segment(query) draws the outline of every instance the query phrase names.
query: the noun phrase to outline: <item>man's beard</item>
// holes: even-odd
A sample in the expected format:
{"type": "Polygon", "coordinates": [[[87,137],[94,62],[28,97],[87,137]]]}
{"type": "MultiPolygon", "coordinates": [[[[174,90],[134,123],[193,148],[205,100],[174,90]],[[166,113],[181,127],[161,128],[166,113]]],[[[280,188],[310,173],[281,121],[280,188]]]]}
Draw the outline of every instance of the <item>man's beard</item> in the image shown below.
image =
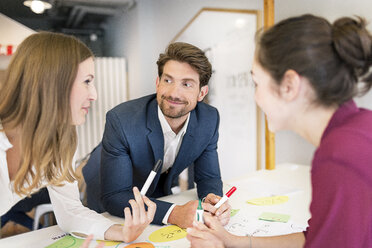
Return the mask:
{"type": "Polygon", "coordinates": [[[187,114],[192,110],[187,109],[187,101],[182,101],[181,99],[177,98],[176,98],[161,96],[161,100],[159,104],[159,106],[164,116],[165,116],[169,118],[176,119],[186,115],[187,114]],[[181,103],[184,105],[181,109],[177,110],[176,109],[176,108],[172,106],[168,108],[166,108],[166,103],[165,105],[164,101],[169,100],[175,102],[181,103]]]}

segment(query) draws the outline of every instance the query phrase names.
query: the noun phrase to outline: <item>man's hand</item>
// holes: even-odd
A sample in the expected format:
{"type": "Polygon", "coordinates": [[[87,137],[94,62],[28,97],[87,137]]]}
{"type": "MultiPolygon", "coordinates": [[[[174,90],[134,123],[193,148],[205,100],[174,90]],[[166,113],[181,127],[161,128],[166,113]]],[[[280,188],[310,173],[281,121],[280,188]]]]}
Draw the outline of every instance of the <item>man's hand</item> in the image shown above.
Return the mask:
{"type": "Polygon", "coordinates": [[[169,224],[174,224],[182,228],[184,228],[191,227],[194,219],[195,219],[196,210],[198,205],[198,200],[193,200],[195,201],[190,201],[183,205],[179,205],[175,206],[170,215],[168,219],[169,224]]]}
{"type": "Polygon", "coordinates": [[[204,210],[209,212],[218,218],[222,225],[227,225],[230,219],[231,207],[228,203],[228,201],[221,205],[221,207],[217,209],[213,206],[222,198],[212,193],[211,193],[209,194],[208,194],[204,201],[203,206],[204,210]]]}
{"type": "MultiPolygon", "coordinates": [[[[191,227],[194,219],[195,219],[196,209],[198,205],[198,201],[194,200],[180,206],[178,205],[173,209],[168,219],[169,224],[174,224],[182,228],[191,227]]],[[[210,212],[212,215],[216,216],[222,225],[226,225],[229,222],[230,218],[231,207],[228,203],[228,201],[221,205],[221,207],[217,209],[213,206],[222,198],[212,193],[209,193],[202,204],[204,211],[210,212]]]]}

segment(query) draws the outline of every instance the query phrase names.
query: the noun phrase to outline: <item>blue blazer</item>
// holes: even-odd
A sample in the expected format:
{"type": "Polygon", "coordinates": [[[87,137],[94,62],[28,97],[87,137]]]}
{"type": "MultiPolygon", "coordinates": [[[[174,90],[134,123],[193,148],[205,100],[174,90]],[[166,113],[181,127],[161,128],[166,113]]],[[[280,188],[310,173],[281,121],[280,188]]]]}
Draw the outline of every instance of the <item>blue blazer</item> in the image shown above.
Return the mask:
{"type": "MultiPolygon", "coordinates": [[[[131,205],[127,201],[134,199],[132,188],[136,186],[141,189],[157,160],[164,158],[164,139],[158,115],[158,106],[155,93],[154,94],[120,104],[107,113],[105,129],[102,141],[102,147],[100,173],[101,189],[101,201],[104,209],[113,215],[122,217],[124,208],[131,205]]],[[[162,220],[173,203],[157,200],[153,198],[171,194],[172,182],[176,180],[181,172],[190,165],[194,164],[194,179],[197,186],[198,197],[203,199],[209,192],[222,196],[222,186],[217,151],[219,116],[217,109],[200,101],[191,113],[189,123],[176,159],[164,180],[159,184],[160,172],[155,178],[146,195],[157,204],[157,208],[153,223],[162,225],[162,220]]]]}

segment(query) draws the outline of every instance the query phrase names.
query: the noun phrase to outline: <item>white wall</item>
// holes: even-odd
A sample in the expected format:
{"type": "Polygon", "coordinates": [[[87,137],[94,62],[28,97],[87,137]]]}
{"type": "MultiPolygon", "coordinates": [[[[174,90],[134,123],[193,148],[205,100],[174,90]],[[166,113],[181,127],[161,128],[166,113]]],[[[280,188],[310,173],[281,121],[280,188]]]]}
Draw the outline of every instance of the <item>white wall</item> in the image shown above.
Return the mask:
{"type": "MultiPolygon", "coordinates": [[[[336,19],[342,16],[348,16],[359,15],[365,17],[367,21],[372,22],[372,0],[315,0],[277,0],[275,3],[275,20],[276,22],[289,17],[309,13],[316,15],[322,16],[332,22],[336,19]]],[[[276,134],[276,163],[287,162],[292,162],[304,164],[311,164],[312,155],[315,150],[313,146],[308,143],[298,136],[291,132],[284,131],[276,134]]],[[[370,93],[356,101],[359,105],[365,107],[372,109],[372,93],[370,93]]],[[[367,27],[372,31],[372,24],[367,27]]]]}
{"type": "Polygon", "coordinates": [[[276,0],[275,3],[275,20],[276,22],[291,16],[304,14],[309,13],[316,15],[322,16],[326,18],[331,22],[339,17],[344,16],[360,15],[365,17],[370,21],[372,21],[371,10],[372,12],[372,1],[368,0],[310,0],[312,1],[304,0],[276,0]]]}
{"type": "Polygon", "coordinates": [[[138,0],[136,6],[123,15],[112,20],[108,25],[110,29],[107,36],[113,39],[112,41],[107,41],[106,44],[116,44],[108,49],[109,55],[126,57],[128,62],[129,88],[129,98],[131,99],[155,92],[155,81],[157,74],[157,68],[156,63],[159,53],[163,52],[166,47],[169,43],[176,35],[191,19],[202,7],[248,9],[262,9],[263,4],[261,0],[189,0],[138,0]]]}
{"type": "Polygon", "coordinates": [[[3,45],[18,45],[28,36],[34,33],[35,33],[35,31],[15,21],[0,13],[0,44],[3,45]]]}
{"type": "MultiPolygon", "coordinates": [[[[28,36],[36,32],[33,30],[15,21],[0,13],[0,45],[3,46],[11,45],[15,48],[28,36]]],[[[7,56],[1,55],[0,58],[0,70],[5,70],[7,67],[9,63],[10,59],[11,56],[7,56]]]]}

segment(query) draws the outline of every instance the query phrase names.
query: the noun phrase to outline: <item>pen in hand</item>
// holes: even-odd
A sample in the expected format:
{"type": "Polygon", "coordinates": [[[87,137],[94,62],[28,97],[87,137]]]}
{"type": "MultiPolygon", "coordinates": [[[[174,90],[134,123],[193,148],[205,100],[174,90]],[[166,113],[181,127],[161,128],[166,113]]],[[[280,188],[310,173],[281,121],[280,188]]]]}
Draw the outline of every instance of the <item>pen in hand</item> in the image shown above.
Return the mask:
{"type": "Polygon", "coordinates": [[[235,186],[231,188],[219,201],[214,207],[218,209],[222,204],[226,202],[231,195],[235,192],[236,188],[235,186]]]}
{"type": "Polygon", "coordinates": [[[202,206],[202,202],[203,201],[199,200],[198,206],[196,210],[196,214],[195,218],[197,222],[198,221],[202,223],[204,223],[204,219],[203,216],[204,210],[202,206]]]}
{"type": "Polygon", "coordinates": [[[160,159],[159,159],[154,166],[154,167],[150,173],[143,186],[140,192],[141,195],[145,196],[152,182],[156,175],[162,164],[162,160],[160,159]]]}

